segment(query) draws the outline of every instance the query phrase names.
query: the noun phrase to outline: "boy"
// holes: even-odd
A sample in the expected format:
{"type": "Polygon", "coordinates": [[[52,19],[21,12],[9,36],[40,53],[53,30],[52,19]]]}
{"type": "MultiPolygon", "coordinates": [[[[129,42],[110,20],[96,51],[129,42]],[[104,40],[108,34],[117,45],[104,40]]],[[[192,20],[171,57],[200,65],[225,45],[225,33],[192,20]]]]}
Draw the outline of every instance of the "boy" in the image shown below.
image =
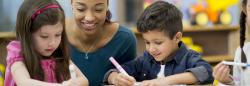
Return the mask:
{"type": "Polygon", "coordinates": [[[110,70],[107,74],[106,72],[105,80],[110,84],[128,86],[134,85],[136,81],[141,82],[141,85],[150,86],[161,86],[179,84],[199,84],[210,83],[213,81],[212,72],[212,68],[208,63],[201,59],[201,55],[194,51],[189,49],[185,46],[181,40],[182,36],[182,15],[180,11],[173,5],[163,1],[157,1],[145,9],[144,13],[142,14],[137,23],[137,29],[142,35],[145,40],[146,46],[146,50],[143,56],[138,58],[135,60],[127,63],[122,66],[125,70],[130,76],[127,76],[121,73],[118,73],[116,69],[110,70]]]}

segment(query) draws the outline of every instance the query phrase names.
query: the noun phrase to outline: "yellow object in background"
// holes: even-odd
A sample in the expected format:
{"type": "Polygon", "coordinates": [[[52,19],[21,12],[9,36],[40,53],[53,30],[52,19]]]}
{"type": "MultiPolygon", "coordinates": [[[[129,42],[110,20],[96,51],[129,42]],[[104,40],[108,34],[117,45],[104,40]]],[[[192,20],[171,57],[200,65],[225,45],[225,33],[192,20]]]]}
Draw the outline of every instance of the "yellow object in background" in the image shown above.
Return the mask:
{"type": "Polygon", "coordinates": [[[5,66],[2,64],[0,64],[0,73],[1,71],[4,75],[5,70],[5,66]]]}
{"type": "Polygon", "coordinates": [[[232,21],[232,15],[227,11],[223,11],[220,16],[220,20],[223,25],[227,25],[231,23],[232,21]]]}
{"type": "Polygon", "coordinates": [[[182,40],[184,44],[189,45],[193,45],[193,42],[191,37],[182,37],[182,40]]]}
{"type": "Polygon", "coordinates": [[[201,46],[197,45],[191,45],[193,46],[188,46],[189,48],[199,53],[203,53],[203,50],[201,46]]]}
{"type": "Polygon", "coordinates": [[[193,41],[191,37],[184,37],[183,36],[182,41],[188,48],[193,50],[199,53],[203,53],[203,50],[201,46],[193,44],[193,41]]]}
{"type": "Polygon", "coordinates": [[[0,86],[4,86],[4,79],[5,67],[3,64],[0,64],[0,86]]]}
{"type": "Polygon", "coordinates": [[[238,3],[238,0],[207,0],[207,2],[210,7],[213,11],[218,11],[227,9],[228,7],[234,5],[238,3]]]}
{"type": "Polygon", "coordinates": [[[208,24],[209,21],[208,16],[205,12],[201,12],[197,14],[196,19],[197,24],[199,25],[206,26],[204,25],[208,24]]]}
{"type": "Polygon", "coordinates": [[[5,76],[1,75],[0,78],[0,86],[4,86],[4,78],[3,77],[5,76]]]}

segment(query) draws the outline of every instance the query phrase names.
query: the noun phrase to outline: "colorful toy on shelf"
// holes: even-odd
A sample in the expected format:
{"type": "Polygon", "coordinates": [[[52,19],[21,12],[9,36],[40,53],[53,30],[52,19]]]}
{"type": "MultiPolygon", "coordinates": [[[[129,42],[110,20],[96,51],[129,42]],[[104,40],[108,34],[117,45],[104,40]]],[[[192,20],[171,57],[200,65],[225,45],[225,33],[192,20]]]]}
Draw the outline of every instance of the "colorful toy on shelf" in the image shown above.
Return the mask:
{"type": "Polygon", "coordinates": [[[143,8],[145,9],[146,7],[153,3],[153,0],[144,0],[143,8]]]}
{"type": "Polygon", "coordinates": [[[238,3],[238,0],[197,0],[197,3],[193,4],[190,8],[189,11],[191,23],[193,25],[206,25],[210,22],[214,24],[220,24],[227,25],[231,23],[232,21],[232,15],[228,10],[229,7],[238,3]]]}
{"type": "Polygon", "coordinates": [[[193,44],[193,41],[191,37],[183,37],[182,40],[185,45],[189,48],[199,53],[203,53],[203,50],[201,46],[193,44]]]}

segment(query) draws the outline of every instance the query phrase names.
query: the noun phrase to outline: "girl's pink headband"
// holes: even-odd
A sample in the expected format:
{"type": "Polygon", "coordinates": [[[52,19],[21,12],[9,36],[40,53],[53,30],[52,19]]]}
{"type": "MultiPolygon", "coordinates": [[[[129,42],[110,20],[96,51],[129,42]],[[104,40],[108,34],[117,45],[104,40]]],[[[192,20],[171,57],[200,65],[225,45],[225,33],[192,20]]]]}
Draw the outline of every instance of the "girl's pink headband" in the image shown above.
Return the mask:
{"type": "Polygon", "coordinates": [[[60,6],[56,4],[50,4],[46,6],[37,10],[32,16],[31,19],[32,17],[32,21],[33,20],[40,14],[46,10],[50,8],[60,8],[60,6]]]}

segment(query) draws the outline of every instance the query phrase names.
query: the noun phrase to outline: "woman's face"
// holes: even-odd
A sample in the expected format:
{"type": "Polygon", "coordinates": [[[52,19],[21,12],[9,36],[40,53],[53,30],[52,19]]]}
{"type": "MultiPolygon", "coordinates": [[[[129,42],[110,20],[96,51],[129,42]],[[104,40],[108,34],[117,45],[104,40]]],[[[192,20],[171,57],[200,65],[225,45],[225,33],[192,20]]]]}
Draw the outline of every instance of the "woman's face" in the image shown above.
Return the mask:
{"type": "Polygon", "coordinates": [[[72,0],[72,5],[73,15],[74,15],[77,26],[85,32],[89,34],[92,34],[96,32],[96,31],[104,26],[105,18],[106,20],[106,15],[108,8],[107,4],[107,0],[72,0]]]}

